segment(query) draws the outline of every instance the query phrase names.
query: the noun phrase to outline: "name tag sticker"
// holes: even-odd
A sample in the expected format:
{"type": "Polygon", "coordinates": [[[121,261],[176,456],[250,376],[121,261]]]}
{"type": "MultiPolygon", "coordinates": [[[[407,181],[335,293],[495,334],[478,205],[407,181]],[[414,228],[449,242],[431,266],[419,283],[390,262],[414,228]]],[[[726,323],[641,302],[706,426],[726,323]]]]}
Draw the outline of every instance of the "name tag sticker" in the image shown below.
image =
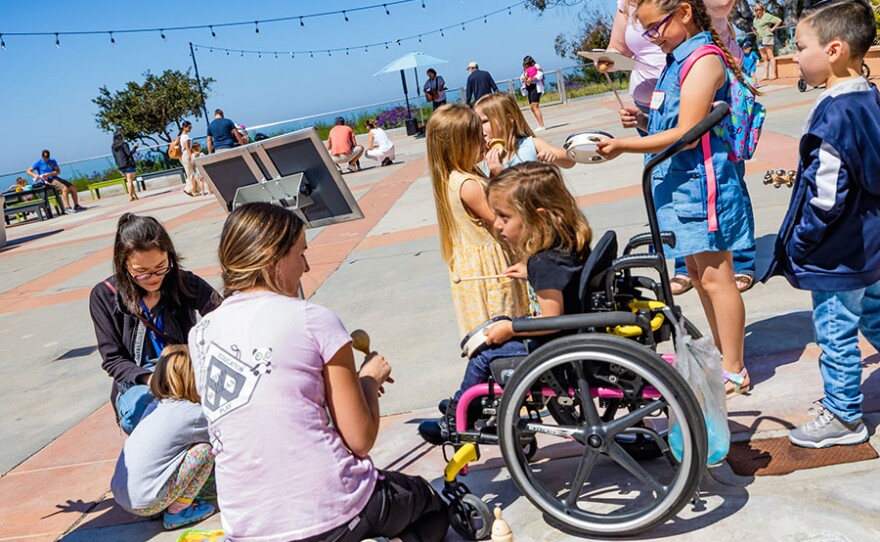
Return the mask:
{"type": "Polygon", "coordinates": [[[651,110],[658,110],[662,104],[665,98],[665,92],[661,91],[654,91],[651,98],[650,107],[651,110]]]}

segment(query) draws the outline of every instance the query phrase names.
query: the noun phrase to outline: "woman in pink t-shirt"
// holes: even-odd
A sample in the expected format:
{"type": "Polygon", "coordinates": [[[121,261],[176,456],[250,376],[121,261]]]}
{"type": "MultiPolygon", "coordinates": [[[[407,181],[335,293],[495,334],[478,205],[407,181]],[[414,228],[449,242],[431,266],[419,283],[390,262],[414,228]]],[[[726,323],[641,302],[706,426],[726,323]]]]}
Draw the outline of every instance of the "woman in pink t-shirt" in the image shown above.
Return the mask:
{"type": "Polygon", "coordinates": [[[219,253],[226,299],[190,333],[189,342],[204,414],[208,420],[215,461],[219,505],[226,538],[240,542],[307,541],[360,541],[368,537],[385,537],[405,541],[440,541],[449,529],[445,503],[424,479],[377,470],[368,456],[377,436],[380,416],[378,398],[392,370],[383,357],[373,351],[356,372],[350,336],[333,312],[297,297],[298,283],[309,267],[305,256],[306,240],[303,224],[290,210],[266,203],[251,203],[234,210],[227,219],[221,235],[219,253]]]}

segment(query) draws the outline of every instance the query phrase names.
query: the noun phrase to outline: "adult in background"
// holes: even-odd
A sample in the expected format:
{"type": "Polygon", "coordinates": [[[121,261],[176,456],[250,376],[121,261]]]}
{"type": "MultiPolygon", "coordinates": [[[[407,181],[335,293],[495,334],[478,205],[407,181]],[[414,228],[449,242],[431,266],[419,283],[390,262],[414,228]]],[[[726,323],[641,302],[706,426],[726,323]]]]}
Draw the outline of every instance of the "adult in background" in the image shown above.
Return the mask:
{"type": "Polygon", "coordinates": [[[380,418],[379,399],[385,383],[391,383],[391,367],[379,353],[370,353],[356,371],[351,338],[335,313],[298,297],[298,283],[309,267],[305,253],[307,246],[304,225],[291,210],[267,203],[249,203],[234,210],[225,221],[218,250],[226,297],[221,306],[201,321],[190,334],[189,344],[203,410],[210,426],[215,457],[216,476],[223,529],[228,539],[358,542],[367,538],[430,542],[443,540],[449,528],[445,504],[425,479],[377,469],[368,456],[377,438],[380,418]]]}
{"type": "Polygon", "coordinates": [[[445,79],[437,74],[436,70],[431,68],[426,71],[428,79],[425,83],[423,89],[425,94],[426,100],[432,103],[433,110],[436,110],[447,103],[445,79]]]}
{"type": "Polygon", "coordinates": [[[192,125],[190,121],[186,120],[182,124],[178,138],[181,149],[181,154],[180,161],[185,173],[185,181],[184,194],[193,197],[199,194],[199,189],[196,181],[193,160],[193,153],[192,140],[190,133],[192,129],[192,125]]]}
{"type": "Polygon", "coordinates": [[[498,88],[492,76],[486,71],[479,69],[479,65],[476,61],[472,61],[468,64],[467,69],[470,73],[467,80],[466,89],[466,104],[472,106],[480,98],[485,95],[498,92],[498,88]]]}
{"type": "Polygon", "coordinates": [[[544,81],[544,73],[541,68],[531,56],[527,55],[523,58],[523,71],[520,77],[521,83],[521,94],[528,97],[529,106],[539,125],[535,130],[537,131],[545,129],[543,116],[540,110],[540,99],[545,90],[544,81]]]}
{"type": "Polygon", "coordinates": [[[754,16],[753,29],[757,37],[759,50],[764,66],[765,75],[763,80],[771,80],[777,78],[776,59],[774,52],[774,47],[775,41],[774,32],[782,23],[782,19],[767,12],[763,5],[756,3],[754,7],[754,16]],[[772,79],[770,75],[771,70],[773,74],[772,79]]]}
{"type": "Polygon", "coordinates": [[[103,368],[114,379],[110,397],[118,422],[125,433],[130,434],[153,399],[149,386],[157,358],[167,344],[186,344],[187,334],[195,324],[197,312],[204,316],[219,304],[219,296],[207,282],[190,272],[180,268],[180,260],[167,232],[156,218],[125,213],[119,218],[113,252],[113,275],[96,285],[91,292],[89,306],[103,368]]]}
{"type": "Polygon", "coordinates": [[[218,108],[214,113],[214,118],[208,126],[207,139],[208,153],[210,154],[218,150],[233,148],[242,144],[242,137],[233,121],[225,118],[222,110],[218,108]]]}
{"type": "Polygon", "coordinates": [[[383,129],[379,127],[376,119],[369,119],[364,123],[369,130],[368,141],[366,148],[365,156],[370,159],[378,161],[384,166],[392,165],[395,157],[395,151],[394,144],[387,135],[383,129]]]}
{"type": "MultiPolygon", "coordinates": [[[[650,102],[658,78],[667,61],[666,56],[657,45],[644,37],[644,30],[635,16],[636,4],[634,0],[618,0],[617,10],[613,24],[609,48],[637,61],[630,77],[630,94],[638,110],[647,116],[650,111],[650,102]]],[[[705,0],[705,6],[712,20],[712,26],[730,52],[738,62],[742,62],[743,52],[736,40],[734,31],[728,20],[728,16],[734,5],[727,0],[705,0]]],[[[734,271],[738,290],[742,292],[750,289],[754,282],[756,252],[754,246],[748,249],[733,251],[734,271]]],[[[673,294],[681,294],[690,290],[693,286],[683,258],[676,258],[675,263],[675,271],[670,281],[673,294]]],[[[751,217],[752,208],[747,186],[743,180],[742,189],[751,217]]],[[[640,135],[647,135],[639,130],[640,135]]],[[[742,162],[738,167],[745,167],[742,162]]]]}
{"type": "Polygon", "coordinates": [[[342,116],[335,118],[335,124],[328,134],[328,148],[333,160],[341,170],[341,165],[348,163],[348,172],[354,172],[360,169],[358,161],[364,152],[364,147],[357,145],[355,134],[352,128],[345,124],[345,120],[342,116]]]}
{"type": "Polygon", "coordinates": [[[139,199],[136,193],[135,186],[136,163],[133,154],[133,150],[138,148],[138,142],[135,142],[132,150],[124,139],[124,135],[120,132],[116,132],[113,137],[112,147],[111,148],[114,159],[119,170],[125,177],[127,190],[131,201],[139,199]]]}
{"type": "Polygon", "coordinates": [[[49,150],[44,149],[41,154],[41,159],[36,162],[25,172],[32,177],[35,183],[40,182],[50,184],[57,193],[60,192],[61,196],[59,200],[63,207],[66,206],[65,212],[69,214],[87,209],[79,204],[77,187],[71,183],[59,177],[61,171],[57,161],[51,158],[49,150]]]}

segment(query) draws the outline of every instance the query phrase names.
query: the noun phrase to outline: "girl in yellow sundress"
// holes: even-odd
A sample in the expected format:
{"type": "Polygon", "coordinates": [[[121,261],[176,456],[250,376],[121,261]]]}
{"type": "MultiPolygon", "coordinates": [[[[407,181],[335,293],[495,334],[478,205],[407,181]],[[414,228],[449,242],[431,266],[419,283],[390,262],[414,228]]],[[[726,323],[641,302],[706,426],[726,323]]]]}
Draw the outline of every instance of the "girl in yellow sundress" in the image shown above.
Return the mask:
{"type": "Polygon", "coordinates": [[[508,278],[481,280],[462,280],[456,283],[454,279],[490,275],[501,275],[509,265],[507,254],[492,232],[495,215],[488,205],[485,193],[486,178],[475,165],[482,159],[484,143],[480,119],[472,109],[464,105],[448,104],[435,111],[428,122],[426,136],[427,154],[439,224],[442,256],[449,267],[453,299],[458,319],[459,332],[462,337],[488,319],[498,316],[516,317],[528,314],[528,300],[525,282],[508,278]]]}

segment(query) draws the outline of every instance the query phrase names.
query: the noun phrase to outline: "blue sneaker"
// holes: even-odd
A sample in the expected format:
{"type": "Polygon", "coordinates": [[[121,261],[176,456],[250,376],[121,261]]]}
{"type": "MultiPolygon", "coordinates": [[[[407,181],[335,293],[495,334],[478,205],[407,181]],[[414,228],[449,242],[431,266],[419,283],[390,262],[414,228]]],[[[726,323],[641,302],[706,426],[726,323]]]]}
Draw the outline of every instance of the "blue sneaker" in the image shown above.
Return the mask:
{"type": "Polygon", "coordinates": [[[212,515],[215,511],[214,506],[201,502],[192,504],[177,514],[172,514],[166,511],[163,517],[164,528],[168,530],[174,529],[201,521],[212,515]]]}

